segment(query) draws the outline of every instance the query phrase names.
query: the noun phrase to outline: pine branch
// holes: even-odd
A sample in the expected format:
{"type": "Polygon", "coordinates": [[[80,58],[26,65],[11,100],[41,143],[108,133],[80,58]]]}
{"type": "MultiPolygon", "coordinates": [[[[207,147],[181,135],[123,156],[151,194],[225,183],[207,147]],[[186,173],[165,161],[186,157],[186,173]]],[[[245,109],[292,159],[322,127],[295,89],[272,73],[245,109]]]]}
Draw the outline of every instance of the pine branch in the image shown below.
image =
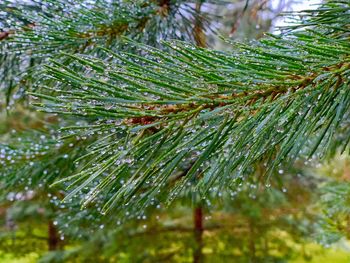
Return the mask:
{"type": "MultiPolygon", "coordinates": [[[[250,174],[255,164],[264,160],[268,178],[283,163],[291,164],[298,158],[323,157],[346,121],[350,104],[349,78],[350,66],[348,36],[347,32],[334,30],[347,19],[346,15],[341,23],[332,10],[343,10],[347,14],[350,9],[349,4],[339,1],[329,1],[311,14],[309,18],[283,35],[271,35],[258,42],[246,44],[233,43],[235,52],[227,53],[196,47],[182,42],[164,42],[164,51],[125,39],[125,43],[141,50],[139,55],[98,47],[99,56],[60,53],[63,59],[52,60],[44,69],[45,78],[39,92],[32,92],[33,104],[42,111],[81,118],[87,124],[64,127],[62,138],[86,137],[96,141],[89,146],[87,155],[78,158],[85,163],[79,172],[56,183],[71,182],[72,191],[64,199],[68,200],[88,187],[94,185],[83,201],[84,207],[101,195],[107,198],[103,213],[115,207],[139,211],[157,203],[171,201],[190,187],[204,198],[212,187],[217,185],[221,188],[232,188],[250,174]],[[193,163],[188,172],[171,187],[166,187],[189,163],[193,163]],[[200,174],[202,180],[194,180],[200,174]],[[325,21],[319,24],[312,21],[325,21]]],[[[340,145],[346,148],[350,138],[346,138],[340,145]]]]}
{"type": "MultiPolygon", "coordinates": [[[[130,46],[126,46],[121,43],[121,37],[126,35],[134,39],[154,46],[158,45],[159,38],[168,39],[179,39],[192,41],[193,37],[186,28],[190,28],[196,15],[192,10],[190,1],[172,1],[171,6],[153,1],[140,1],[136,3],[121,1],[97,1],[92,4],[90,1],[81,0],[73,2],[46,0],[39,3],[22,3],[19,7],[7,2],[2,4],[5,14],[6,21],[15,21],[9,26],[11,33],[3,31],[0,35],[1,47],[0,64],[2,69],[0,71],[1,89],[5,90],[7,104],[10,104],[11,96],[16,90],[21,98],[26,90],[33,87],[34,83],[41,80],[37,78],[37,73],[41,71],[41,66],[51,58],[59,58],[62,51],[72,54],[81,53],[97,55],[96,46],[101,45],[116,50],[121,49],[128,50],[130,46]],[[159,10],[165,6],[170,6],[165,10],[159,10]],[[48,6],[52,12],[47,11],[48,6]],[[163,12],[168,12],[167,16],[163,12]]],[[[205,26],[209,26],[209,18],[205,18],[205,26]]],[[[69,63],[70,59],[68,57],[65,63],[69,63]]],[[[222,5],[221,0],[216,5],[222,5]]]]}
{"type": "MultiPolygon", "coordinates": [[[[110,62],[85,56],[67,55],[75,60],[69,66],[55,62],[46,68],[46,74],[51,82],[56,80],[57,85],[44,93],[34,95],[50,103],[44,103],[42,109],[50,108],[50,112],[82,116],[92,121],[98,118],[102,128],[114,122],[116,126],[103,141],[106,147],[97,146],[89,156],[91,162],[101,164],[84,170],[66,180],[77,178],[73,183],[74,189],[66,198],[70,198],[96,180],[97,185],[88,196],[86,204],[102,191],[115,192],[106,204],[105,210],[134,201],[136,209],[147,207],[154,198],[171,200],[182,192],[187,184],[194,184],[203,197],[214,184],[232,186],[249,171],[250,167],[267,156],[267,170],[269,176],[283,161],[290,162],[300,156],[323,155],[346,116],[350,105],[350,92],[347,88],[350,70],[349,45],[338,33],[320,34],[337,25],[338,19],[332,20],[334,13],[319,12],[314,19],[329,19],[326,27],[321,24],[309,29],[292,31],[285,35],[266,38],[255,44],[234,44],[239,51],[230,54],[199,48],[181,42],[163,43],[168,49],[167,53],[147,46],[131,43],[141,48],[146,55],[140,56],[122,52],[115,53],[104,48],[100,48],[113,58],[110,62]],[[170,191],[164,186],[174,173],[191,160],[196,160],[190,170],[170,191]],[[115,178],[123,178],[128,182],[120,186],[115,184],[115,178]],[[204,178],[196,184],[193,179],[201,171],[204,178]],[[99,179],[103,173],[108,173],[107,179],[99,179]],[[86,68],[77,72],[72,68],[86,68]]],[[[332,2],[320,8],[334,8],[332,2]]],[[[70,132],[78,134],[83,131],[72,128],[70,132]]],[[[342,8],[350,8],[342,3],[337,3],[342,8]]]]}

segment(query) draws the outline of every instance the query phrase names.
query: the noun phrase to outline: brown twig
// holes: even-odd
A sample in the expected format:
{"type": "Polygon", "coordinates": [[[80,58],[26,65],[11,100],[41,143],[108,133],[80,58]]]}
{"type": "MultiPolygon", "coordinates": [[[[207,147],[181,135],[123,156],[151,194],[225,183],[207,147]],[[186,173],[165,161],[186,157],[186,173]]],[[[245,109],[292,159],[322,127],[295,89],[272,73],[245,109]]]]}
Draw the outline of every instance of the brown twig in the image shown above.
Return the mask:
{"type": "Polygon", "coordinates": [[[0,32],[0,41],[1,41],[9,37],[10,33],[6,31],[2,31],[4,32],[0,32]]]}

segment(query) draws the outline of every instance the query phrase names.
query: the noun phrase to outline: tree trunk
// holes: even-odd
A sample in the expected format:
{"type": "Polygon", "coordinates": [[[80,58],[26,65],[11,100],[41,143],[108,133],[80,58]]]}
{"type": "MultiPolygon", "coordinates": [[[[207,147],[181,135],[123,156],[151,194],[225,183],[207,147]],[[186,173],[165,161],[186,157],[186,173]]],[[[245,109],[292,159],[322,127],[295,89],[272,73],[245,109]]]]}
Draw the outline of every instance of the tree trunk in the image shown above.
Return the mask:
{"type": "Polygon", "coordinates": [[[53,251],[58,249],[59,247],[60,240],[59,238],[59,234],[56,227],[55,226],[51,220],[50,220],[48,224],[48,247],[49,251],[53,251]]]}
{"type": "Polygon", "coordinates": [[[197,16],[195,20],[195,23],[193,31],[195,41],[197,46],[202,47],[206,47],[206,36],[203,29],[203,23],[202,18],[200,13],[201,11],[201,5],[202,5],[201,1],[197,1],[196,4],[196,10],[197,16]]]}
{"type": "MultiPolygon", "coordinates": [[[[195,246],[193,256],[193,263],[200,263],[204,262],[203,251],[202,253],[203,243],[203,233],[204,229],[203,224],[203,211],[202,207],[199,203],[194,209],[193,213],[194,227],[195,246]]],[[[201,10],[202,1],[198,0],[195,7],[197,15],[193,31],[195,41],[197,46],[202,47],[206,47],[206,37],[203,29],[203,25],[202,18],[200,14],[201,10]]]]}
{"type": "Polygon", "coordinates": [[[203,243],[203,230],[204,232],[203,223],[203,210],[200,204],[194,208],[193,214],[194,226],[194,230],[195,244],[193,258],[193,263],[202,263],[203,261],[203,255],[202,251],[203,243]]]}
{"type": "Polygon", "coordinates": [[[249,259],[250,257],[250,262],[254,263],[255,261],[256,263],[256,253],[255,240],[255,236],[254,223],[252,219],[249,224],[250,235],[249,236],[249,250],[250,254],[249,259]]]}

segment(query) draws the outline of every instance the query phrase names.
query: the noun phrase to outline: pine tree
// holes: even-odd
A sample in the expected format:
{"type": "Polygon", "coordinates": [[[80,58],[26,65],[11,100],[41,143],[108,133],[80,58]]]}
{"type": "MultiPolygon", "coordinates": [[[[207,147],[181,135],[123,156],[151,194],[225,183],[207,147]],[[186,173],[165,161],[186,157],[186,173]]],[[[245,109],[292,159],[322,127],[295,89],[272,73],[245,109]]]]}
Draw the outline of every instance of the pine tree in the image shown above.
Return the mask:
{"type": "MultiPolygon", "coordinates": [[[[12,31],[5,31],[0,35],[2,52],[0,57],[2,85],[10,111],[14,101],[11,96],[44,112],[31,130],[13,133],[1,150],[4,156],[0,162],[4,179],[2,185],[7,188],[42,183],[45,189],[75,207],[80,199],[82,207],[96,206],[98,212],[111,214],[126,218],[138,216],[159,205],[169,205],[178,198],[189,197],[198,209],[198,220],[202,217],[201,204],[234,193],[242,185],[254,180],[257,173],[268,189],[275,177],[292,168],[299,160],[320,159],[329,153],[346,150],[350,139],[347,122],[350,99],[349,92],[348,30],[350,6],[347,1],[327,1],[316,10],[303,11],[301,20],[278,35],[270,34],[258,41],[247,43],[231,43],[232,51],[222,52],[206,48],[205,28],[211,19],[201,13],[201,2],[189,4],[184,1],[118,1],[114,2],[102,1],[46,1],[23,9],[5,3],[10,10],[6,15],[17,21],[20,26],[12,31]],[[69,191],[61,197],[60,191],[68,187],[69,191]],[[52,6],[50,13],[46,6],[52,6]]],[[[201,221],[197,241],[201,249],[201,221]]]]}

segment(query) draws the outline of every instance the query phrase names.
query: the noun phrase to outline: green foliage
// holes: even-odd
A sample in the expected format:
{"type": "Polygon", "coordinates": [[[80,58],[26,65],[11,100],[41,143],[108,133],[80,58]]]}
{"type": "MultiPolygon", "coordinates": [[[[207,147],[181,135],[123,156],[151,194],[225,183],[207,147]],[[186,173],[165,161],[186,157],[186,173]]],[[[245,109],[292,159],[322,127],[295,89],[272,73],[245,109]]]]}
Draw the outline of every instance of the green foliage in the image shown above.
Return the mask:
{"type": "MultiPolygon", "coordinates": [[[[62,181],[71,181],[74,188],[66,198],[72,197],[88,185],[96,185],[85,198],[84,204],[90,203],[96,195],[102,193],[108,198],[103,211],[127,205],[137,211],[151,204],[155,199],[164,202],[172,200],[190,184],[193,193],[198,193],[203,199],[214,185],[224,188],[234,187],[248,174],[255,163],[265,162],[268,176],[284,162],[291,164],[299,156],[322,158],[330,147],[341,126],[347,119],[350,100],[348,87],[349,69],[347,32],[334,30],[349,21],[346,15],[340,21],[334,10],[348,14],[350,7],[346,2],[329,1],[311,13],[311,17],[291,31],[280,36],[271,35],[255,43],[243,44],[233,43],[235,52],[227,53],[195,47],[189,44],[176,41],[163,43],[167,51],[126,41],[140,49],[142,56],[121,51],[116,52],[100,47],[109,59],[104,59],[83,55],[65,55],[63,60],[47,65],[44,73],[50,84],[49,88],[42,89],[40,93],[31,93],[42,102],[32,102],[39,110],[66,115],[79,116],[81,120],[76,126],[65,127],[66,136],[86,136],[95,133],[108,131],[106,136],[99,138],[85,157],[87,164],[81,171],[62,181]],[[118,184],[115,179],[123,180],[125,184],[118,184]],[[189,167],[185,175],[180,172],[189,167]]],[[[346,137],[341,146],[345,149],[350,139],[346,137]]]]}
{"type": "MultiPolygon", "coordinates": [[[[204,15],[197,13],[193,6],[196,1],[125,1],[121,0],[113,1],[88,1],[84,0],[68,1],[45,0],[25,3],[11,3],[7,0],[0,3],[1,10],[5,10],[1,15],[6,31],[2,32],[7,34],[0,46],[1,53],[0,60],[2,67],[0,71],[1,88],[5,89],[7,105],[13,103],[10,96],[16,91],[15,99],[21,98],[26,89],[33,85],[33,82],[40,82],[41,77],[38,73],[42,64],[46,63],[48,59],[60,57],[62,51],[72,54],[77,53],[96,54],[96,46],[101,45],[116,50],[124,49],[131,50],[120,43],[120,37],[126,35],[136,40],[156,47],[161,39],[179,39],[189,41],[194,41],[192,26],[197,19],[201,19],[203,27],[208,27],[211,19],[210,14],[204,15]]],[[[226,1],[216,1],[216,5],[222,6],[226,1]]]]}
{"type": "MultiPolygon", "coordinates": [[[[194,46],[204,46],[215,18],[201,11],[201,5],[205,3],[221,7],[226,1],[84,1],[55,1],[47,0],[16,5],[3,0],[0,5],[5,11],[0,13],[6,30],[0,33],[0,87],[6,96],[0,102],[8,107],[7,127],[1,127],[0,148],[0,202],[6,212],[6,224],[0,237],[0,249],[7,251],[12,246],[11,237],[20,239],[33,233],[35,251],[41,255],[52,238],[57,239],[52,251],[41,258],[41,262],[121,262],[188,261],[198,248],[198,241],[193,233],[189,205],[210,211],[224,211],[207,218],[205,231],[203,252],[210,261],[219,262],[234,257],[241,262],[280,262],[302,254],[306,261],[311,255],[300,248],[314,232],[316,216],[311,204],[319,192],[314,192],[316,181],[306,175],[290,177],[292,173],[298,175],[306,164],[347,150],[350,139],[349,120],[350,92],[348,88],[350,70],[348,25],[350,21],[350,4],[346,1],[328,0],[316,10],[303,11],[301,19],[278,35],[267,34],[264,38],[244,44],[227,41],[232,50],[223,52],[194,46]],[[25,111],[36,109],[37,113],[20,111],[19,98],[25,111]]],[[[325,187],[322,204],[326,209],[323,227],[327,234],[325,244],[349,233],[348,222],[348,183],[340,182],[325,187]]],[[[242,14],[251,8],[246,0],[242,14]]]]}

